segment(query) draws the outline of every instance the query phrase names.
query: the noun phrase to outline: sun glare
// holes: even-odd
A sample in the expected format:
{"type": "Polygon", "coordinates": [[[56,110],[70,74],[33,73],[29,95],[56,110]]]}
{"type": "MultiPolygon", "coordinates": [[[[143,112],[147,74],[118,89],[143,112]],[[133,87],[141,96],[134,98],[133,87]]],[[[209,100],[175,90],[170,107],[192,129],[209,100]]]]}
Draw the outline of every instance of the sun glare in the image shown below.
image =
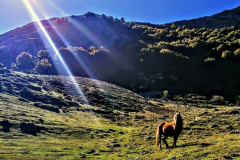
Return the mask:
{"type": "Polygon", "coordinates": [[[58,50],[51,39],[47,32],[41,23],[38,17],[34,11],[32,7],[28,1],[29,0],[22,0],[22,1],[29,13],[33,21],[36,21],[41,30],[44,34],[45,37],[50,44],[52,48],[56,54],[58,58],[64,67],[64,68],[70,77],[74,84],[80,96],[84,98],[84,101],[88,103],[87,99],[86,98],[81,90],[72,74],[65,62],[59,53],[58,50]]]}

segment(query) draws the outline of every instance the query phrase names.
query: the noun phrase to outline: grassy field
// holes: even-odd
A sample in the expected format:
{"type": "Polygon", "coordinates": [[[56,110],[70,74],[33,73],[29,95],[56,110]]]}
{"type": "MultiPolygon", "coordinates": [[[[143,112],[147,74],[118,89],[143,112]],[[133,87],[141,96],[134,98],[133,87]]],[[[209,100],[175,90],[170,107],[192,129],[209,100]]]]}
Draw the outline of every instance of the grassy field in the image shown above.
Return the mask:
{"type": "MultiPolygon", "coordinates": [[[[23,104],[14,103],[14,97],[5,97],[9,101],[0,101],[0,122],[5,118],[15,125],[7,132],[0,131],[0,159],[85,159],[114,159],[142,159],[219,159],[223,158],[228,159],[240,159],[240,133],[236,133],[240,130],[240,115],[235,113],[239,111],[239,107],[216,106],[212,108],[199,108],[192,106],[183,106],[178,107],[173,104],[167,104],[159,107],[157,102],[151,101],[151,103],[156,105],[154,112],[148,111],[147,106],[145,111],[138,113],[125,113],[121,112],[117,121],[112,121],[94,113],[79,111],[73,108],[67,113],[55,113],[35,107],[30,103],[21,103],[23,104]],[[162,142],[163,150],[157,150],[155,143],[155,137],[157,125],[164,121],[172,122],[173,116],[172,111],[178,111],[182,113],[184,122],[184,128],[177,142],[177,148],[167,150],[162,142]],[[45,128],[37,133],[37,136],[22,133],[18,126],[21,121],[34,122],[36,125],[45,128]],[[45,121],[41,124],[39,121],[40,118],[45,121]]],[[[173,140],[170,136],[168,140],[169,145],[172,146],[173,140]]],[[[87,107],[83,104],[82,108],[87,107]]]]}

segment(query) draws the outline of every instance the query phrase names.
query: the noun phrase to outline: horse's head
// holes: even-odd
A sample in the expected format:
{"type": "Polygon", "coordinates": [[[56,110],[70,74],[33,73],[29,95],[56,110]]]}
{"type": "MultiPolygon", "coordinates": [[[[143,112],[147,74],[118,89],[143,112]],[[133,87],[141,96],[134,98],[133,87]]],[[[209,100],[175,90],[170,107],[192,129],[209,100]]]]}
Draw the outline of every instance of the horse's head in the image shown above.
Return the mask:
{"type": "Polygon", "coordinates": [[[180,112],[178,112],[174,115],[175,127],[180,126],[184,125],[183,124],[183,120],[181,115],[180,112]]]}

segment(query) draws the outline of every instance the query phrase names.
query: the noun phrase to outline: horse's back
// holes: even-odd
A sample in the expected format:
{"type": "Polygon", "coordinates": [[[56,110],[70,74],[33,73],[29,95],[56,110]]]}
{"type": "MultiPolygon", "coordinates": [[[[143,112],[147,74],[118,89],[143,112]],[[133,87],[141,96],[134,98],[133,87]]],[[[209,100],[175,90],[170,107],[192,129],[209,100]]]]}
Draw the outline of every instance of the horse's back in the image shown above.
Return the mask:
{"type": "Polygon", "coordinates": [[[162,131],[163,129],[163,134],[169,136],[174,136],[175,135],[175,131],[174,126],[175,123],[174,122],[172,123],[165,123],[163,126],[162,131]]]}

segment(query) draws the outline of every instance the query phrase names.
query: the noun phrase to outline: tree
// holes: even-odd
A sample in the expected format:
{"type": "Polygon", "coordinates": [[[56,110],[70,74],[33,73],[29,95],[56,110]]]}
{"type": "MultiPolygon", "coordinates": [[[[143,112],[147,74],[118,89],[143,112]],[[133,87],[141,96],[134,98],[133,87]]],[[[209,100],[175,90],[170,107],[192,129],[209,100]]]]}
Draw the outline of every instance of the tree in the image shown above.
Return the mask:
{"type": "Polygon", "coordinates": [[[234,56],[236,57],[240,57],[240,48],[236,49],[234,52],[234,56]]]}
{"type": "Polygon", "coordinates": [[[176,27],[175,23],[172,23],[171,28],[173,29],[177,28],[176,27]]]}
{"type": "Polygon", "coordinates": [[[222,51],[222,56],[221,57],[225,59],[231,56],[232,52],[227,50],[223,52],[222,51]]]}
{"type": "Polygon", "coordinates": [[[40,74],[51,74],[53,71],[52,65],[48,60],[47,58],[43,58],[40,62],[39,61],[35,67],[36,72],[40,74]]]}
{"type": "Polygon", "coordinates": [[[121,16],[120,20],[122,23],[126,23],[125,19],[122,17],[121,16]]]}
{"type": "Polygon", "coordinates": [[[49,58],[49,52],[46,50],[40,50],[37,54],[37,56],[39,59],[48,58],[49,58]]]}
{"type": "Polygon", "coordinates": [[[28,68],[32,63],[32,55],[26,52],[23,52],[17,56],[16,61],[17,65],[21,68],[24,69],[28,68]]]}

